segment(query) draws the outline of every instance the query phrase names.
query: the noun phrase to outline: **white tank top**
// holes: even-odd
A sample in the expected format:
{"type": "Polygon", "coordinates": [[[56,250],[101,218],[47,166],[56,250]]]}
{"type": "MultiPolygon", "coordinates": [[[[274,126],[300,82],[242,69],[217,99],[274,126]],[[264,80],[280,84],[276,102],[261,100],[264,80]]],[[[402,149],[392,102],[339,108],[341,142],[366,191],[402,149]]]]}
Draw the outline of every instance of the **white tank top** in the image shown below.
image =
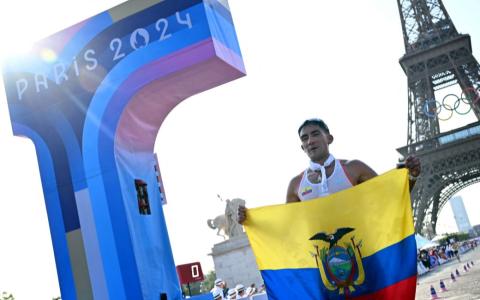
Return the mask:
{"type": "Polygon", "coordinates": [[[353,185],[344,170],[339,160],[335,160],[335,164],[333,173],[327,178],[328,194],[321,194],[321,183],[314,183],[310,182],[307,175],[308,169],[305,170],[299,186],[297,194],[300,200],[304,201],[326,196],[348,188],[352,187],[353,185]]]}

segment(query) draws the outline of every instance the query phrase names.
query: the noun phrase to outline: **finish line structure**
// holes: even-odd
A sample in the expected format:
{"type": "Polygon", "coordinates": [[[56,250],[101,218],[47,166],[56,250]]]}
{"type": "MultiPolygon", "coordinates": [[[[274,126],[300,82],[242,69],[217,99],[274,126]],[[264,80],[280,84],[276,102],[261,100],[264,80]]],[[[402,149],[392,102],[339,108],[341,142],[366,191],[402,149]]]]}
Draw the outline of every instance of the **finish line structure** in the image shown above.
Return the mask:
{"type": "Polygon", "coordinates": [[[163,293],[170,299],[182,299],[162,207],[163,195],[158,164],[153,149],[158,130],[169,112],[184,99],[196,94],[244,76],[245,70],[230,11],[226,1],[208,0],[130,0],[38,42],[29,54],[9,60],[2,69],[14,135],[32,139],[36,149],[56,262],[62,299],[159,299],[163,293]]]}

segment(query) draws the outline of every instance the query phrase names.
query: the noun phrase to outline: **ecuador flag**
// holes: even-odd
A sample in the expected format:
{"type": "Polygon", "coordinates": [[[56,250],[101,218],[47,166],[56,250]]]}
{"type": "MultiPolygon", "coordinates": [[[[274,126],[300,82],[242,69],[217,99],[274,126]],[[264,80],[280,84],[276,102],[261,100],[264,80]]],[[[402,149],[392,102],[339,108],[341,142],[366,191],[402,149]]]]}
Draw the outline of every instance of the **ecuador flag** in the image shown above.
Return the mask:
{"type": "Polygon", "coordinates": [[[391,171],[352,188],[321,198],[310,201],[248,209],[245,228],[267,289],[269,300],[282,299],[363,299],[374,300],[378,299],[407,300],[415,298],[416,280],[416,246],[409,193],[407,169],[391,171]]]}

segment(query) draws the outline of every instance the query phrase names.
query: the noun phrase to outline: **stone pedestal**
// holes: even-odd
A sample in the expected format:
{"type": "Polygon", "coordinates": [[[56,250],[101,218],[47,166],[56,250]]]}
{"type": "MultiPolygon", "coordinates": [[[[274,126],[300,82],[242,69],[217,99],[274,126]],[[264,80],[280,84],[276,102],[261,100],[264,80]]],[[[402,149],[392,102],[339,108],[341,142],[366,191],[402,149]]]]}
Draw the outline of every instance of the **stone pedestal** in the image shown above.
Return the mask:
{"type": "Polygon", "coordinates": [[[225,241],[214,245],[211,254],[213,258],[217,278],[223,279],[227,284],[228,288],[234,288],[236,284],[243,284],[246,288],[255,282],[257,289],[263,282],[263,280],[258,269],[253,252],[249,243],[247,236],[244,233],[239,236],[237,236],[225,241]]]}

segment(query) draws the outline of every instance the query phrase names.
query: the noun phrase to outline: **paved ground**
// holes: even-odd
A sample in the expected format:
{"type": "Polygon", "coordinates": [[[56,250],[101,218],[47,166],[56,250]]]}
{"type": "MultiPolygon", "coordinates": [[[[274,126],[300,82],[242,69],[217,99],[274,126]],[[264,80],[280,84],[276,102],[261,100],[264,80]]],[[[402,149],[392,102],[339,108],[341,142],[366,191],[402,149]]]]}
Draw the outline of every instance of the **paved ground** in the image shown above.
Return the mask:
{"type": "Polygon", "coordinates": [[[424,300],[431,299],[430,286],[433,285],[436,291],[437,295],[440,299],[461,300],[480,300],[480,246],[475,249],[466,253],[461,256],[461,263],[454,259],[448,263],[438,267],[434,270],[420,277],[417,284],[416,300],[424,300]],[[456,282],[452,282],[450,276],[451,272],[455,273],[456,268],[460,272],[461,276],[456,278],[456,282]],[[465,272],[463,266],[468,262],[473,261],[475,265],[470,268],[468,272],[465,272]],[[442,292],[440,288],[440,280],[441,278],[444,282],[448,291],[442,292]]]}

